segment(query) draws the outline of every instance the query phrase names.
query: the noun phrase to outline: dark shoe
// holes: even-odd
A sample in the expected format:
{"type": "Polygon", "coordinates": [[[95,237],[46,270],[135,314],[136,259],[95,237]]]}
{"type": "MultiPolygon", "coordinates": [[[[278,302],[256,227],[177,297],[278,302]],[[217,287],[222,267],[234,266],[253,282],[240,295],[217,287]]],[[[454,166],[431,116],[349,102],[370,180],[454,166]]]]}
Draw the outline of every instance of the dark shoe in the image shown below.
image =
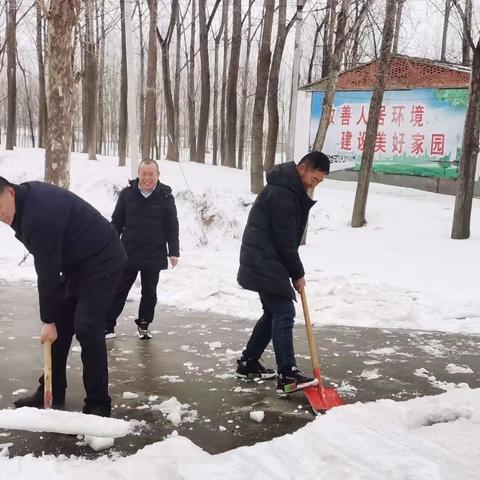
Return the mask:
{"type": "Polygon", "coordinates": [[[106,329],[105,332],[105,338],[106,340],[116,338],[116,334],[113,328],[111,329],[106,329]]]}
{"type": "Polygon", "coordinates": [[[111,407],[105,406],[93,406],[85,405],[83,408],[83,412],[84,414],[88,414],[95,415],[103,417],[110,417],[111,413],[111,407]]]}
{"type": "MultiPolygon", "coordinates": [[[[40,408],[44,408],[44,395],[43,390],[39,390],[27,396],[18,399],[14,401],[15,408],[29,407],[40,408]]],[[[65,395],[57,395],[53,394],[53,403],[52,407],[56,409],[62,409],[65,404],[65,395]]]]}
{"type": "Polygon", "coordinates": [[[240,378],[253,379],[257,378],[266,379],[274,378],[278,374],[273,370],[264,368],[258,360],[237,360],[236,376],[240,378]]]}
{"type": "Polygon", "coordinates": [[[295,392],[303,389],[307,387],[314,386],[318,385],[318,380],[315,378],[303,376],[296,366],[294,366],[283,370],[279,373],[277,383],[277,393],[283,395],[295,392]]]}
{"type": "Polygon", "coordinates": [[[135,323],[137,324],[138,330],[138,335],[139,339],[146,340],[151,339],[152,335],[149,329],[149,325],[148,323],[144,321],[136,320],[135,323]]]}

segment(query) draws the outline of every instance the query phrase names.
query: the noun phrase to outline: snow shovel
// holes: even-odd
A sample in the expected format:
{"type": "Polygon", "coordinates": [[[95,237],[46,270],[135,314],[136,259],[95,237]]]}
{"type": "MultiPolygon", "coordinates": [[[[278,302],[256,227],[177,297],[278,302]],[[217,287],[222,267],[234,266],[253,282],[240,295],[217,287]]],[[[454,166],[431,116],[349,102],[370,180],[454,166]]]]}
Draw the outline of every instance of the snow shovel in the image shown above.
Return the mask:
{"type": "Polygon", "coordinates": [[[49,340],[45,340],[43,344],[44,346],[44,409],[51,409],[53,404],[52,385],[52,370],[51,347],[51,343],[49,340]]]}
{"type": "Polygon", "coordinates": [[[301,290],[301,297],[302,305],[305,319],[305,323],[309,348],[313,369],[314,376],[318,381],[318,385],[316,386],[307,387],[303,390],[315,414],[317,414],[337,406],[345,404],[334,388],[327,388],[323,386],[322,378],[318,360],[316,345],[310,318],[310,316],[305,292],[305,288],[301,290]]]}

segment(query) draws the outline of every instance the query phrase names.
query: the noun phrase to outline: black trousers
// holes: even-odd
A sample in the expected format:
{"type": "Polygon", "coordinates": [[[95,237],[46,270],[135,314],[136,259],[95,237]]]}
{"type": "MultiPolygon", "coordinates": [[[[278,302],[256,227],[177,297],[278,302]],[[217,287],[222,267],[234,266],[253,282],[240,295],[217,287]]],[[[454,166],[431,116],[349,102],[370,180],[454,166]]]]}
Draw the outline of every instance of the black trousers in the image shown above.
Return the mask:
{"type": "MultiPolygon", "coordinates": [[[[65,391],[67,387],[66,370],[67,360],[74,333],[81,346],[81,356],[83,367],[83,381],[86,393],[85,404],[86,408],[99,407],[111,408],[111,400],[108,394],[108,366],[105,339],[105,324],[108,311],[120,276],[120,271],[104,276],[82,282],[76,286],[74,291],[68,294],[64,304],[62,317],[56,324],[58,338],[52,345],[52,388],[54,398],[60,399],[65,396],[65,391]]],[[[40,381],[43,390],[43,375],[40,381]]],[[[70,287],[67,281],[66,290],[70,287]]]]}
{"type": "MultiPolygon", "coordinates": [[[[138,320],[149,324],[153,321],[155,308],[157,301],[156,291],[159,279],[160,269],[153,269],[151,270],[140,270],[141,282],[141,297],[138,314],[138,320]]],[[[119,317],[125,305],[128,294],[137,277],[139,270],[126,267],[123,271],[116,290],[114,298],[107,316],[106,330],[113,330],[116,325],[117,318],[119,317]]]]}

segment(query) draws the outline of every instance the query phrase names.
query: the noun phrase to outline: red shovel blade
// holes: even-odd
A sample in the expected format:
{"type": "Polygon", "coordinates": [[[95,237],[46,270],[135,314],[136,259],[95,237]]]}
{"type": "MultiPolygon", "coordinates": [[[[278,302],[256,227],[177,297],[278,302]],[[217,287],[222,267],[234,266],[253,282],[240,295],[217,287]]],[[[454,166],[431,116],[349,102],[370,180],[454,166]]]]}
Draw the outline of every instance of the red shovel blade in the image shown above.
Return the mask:
{"type": "Polygon", "coordinates": [[[344,402],[337,392],[334,388],[323,388],[319,386],[313,387],[308,387],[303,390],[312,408],[315,412],[324,411],[328,410],[334,407],[344,405],[344,402]]]}
{"type": "Polygon", "coordinates": [[[44,408],[46,409],[50,409],[52,408],[53,400],[53,396],[51,391],[47,391],[47,389],[44,393],[44,408]]]}

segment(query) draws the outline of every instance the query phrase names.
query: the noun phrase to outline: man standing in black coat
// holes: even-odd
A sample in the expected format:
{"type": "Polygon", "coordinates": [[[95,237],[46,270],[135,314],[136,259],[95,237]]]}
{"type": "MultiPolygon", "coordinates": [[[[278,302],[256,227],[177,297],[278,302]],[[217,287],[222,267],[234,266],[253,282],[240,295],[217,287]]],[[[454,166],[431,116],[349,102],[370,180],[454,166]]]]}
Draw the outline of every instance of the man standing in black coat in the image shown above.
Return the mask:
{"type": "Polygon", "coordinates": [[[240,255],[240,266],[237,279],[242,287],[259,293],[264,313],[257,323],[237,365],[237,376],[245,378],[271,378],[275,376],[275,371],[264,368],[259,361],[268,344],[272,339],[276,359],[278,375],[277,390],[281,394],[293,392],[313,384],[315,380],[302,375],[297,368],[293,349],[293,328],[295,313],[294,303],[295,293],[291,283],[299,294],[305,285],[305,272],[299,256],[298,249],[306,227],[310,208],[316,203],[307,195],[307,189],[316,187],[329,172],[330,163],[328,157],[320,152],[313,151],[302,158],[298,165],[292,162],[275,166],[267,176],[267,185],[258,196],[250,212],[242,240],[240,255]]]}
{"type": "Polygon", "coordinates": [[[112,216],[112,224],[120,235],[128,257],[127,265],[123,272],[108,316],[105,334],[107,338],[114,338],[116,322],[124,307],[129,292],[139,272],[141,276],[141,296],[138,317],[135,321],[137,325],[139,338],[144,339],[151,338],[149,326],[153,320],[157,297],[156,292],[160,270],[168,268],[167,256],[173,268],[177,265],[179,254],[179,227],[175,202],[171,188],[159,182],[159,166],[154,160],[142,160],[138,168],[138,178],[130,182],[130,186],[122,189],[112,216]]]}
{"type": "MultiPolygon", "coordinates": [[[[13,228],[17,237],[33,256],[38,279],[40,315],[43,325],[41,332],[41,342],[52,342],[52,385],[54,406],[62,407],[65,402],[66,380],[66,362],[74,333],[82,347],[83,378],[86,395],[83,412],[103,416],[111,416],[111,400],[108,394],[108,376],[107,355],[104,334],[106,317],[118,279],[126,261],[126,255],[115,231],[109,223],[96,209],[74,194],[53,185],[35,181],[15,185],[0,176],[0,220],[13,228]]],[[[15,407],[30,406],[43,408],[43,375],[40,379],[40,386],[34,394],[16,401],[15,407]]]]}

